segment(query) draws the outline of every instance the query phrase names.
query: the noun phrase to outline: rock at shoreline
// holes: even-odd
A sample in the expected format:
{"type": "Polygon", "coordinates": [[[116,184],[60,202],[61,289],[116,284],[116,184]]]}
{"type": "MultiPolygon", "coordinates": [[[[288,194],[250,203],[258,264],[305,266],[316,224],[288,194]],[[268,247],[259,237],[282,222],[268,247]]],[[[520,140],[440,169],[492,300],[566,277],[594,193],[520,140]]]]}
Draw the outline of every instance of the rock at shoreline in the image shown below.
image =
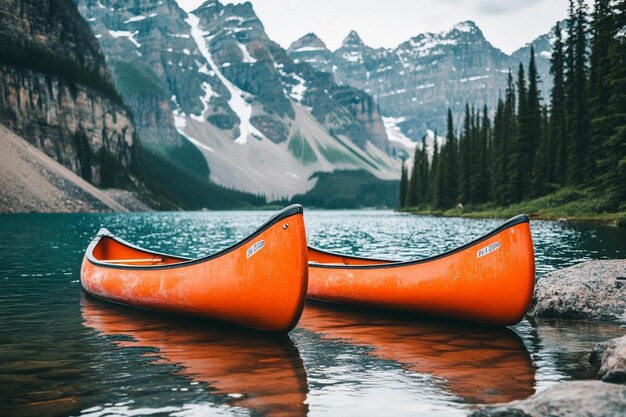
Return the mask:
{"type": "Polygon", "coordinates": [[[595,381],[572,381],[561,383],[548,388],[532,396],[525,400],[485,407],[471,414],[470,417],[541,417],[545,416],[562,417],[586,417],[590,416],[599,417],[614,417],[623,416],[626,409],[626,386],[595,381]]]}
{"type": "Polygon", "coordinates": [[[626,382],[626,336],[622,336],[621,338],[617,338],[604,342],[596,344],[589,358],[590,363],[599,367],[597,378],[607,382],[622,383],[626,382]]]}
{"type": "Polygon", "coordinates": [[[528,314],[532,317],[552,317],[598,319],[603,320],[626,320],[626,260],[603,260],[583,263],[549,273],[538,280],[532,304],[528,314]]]}

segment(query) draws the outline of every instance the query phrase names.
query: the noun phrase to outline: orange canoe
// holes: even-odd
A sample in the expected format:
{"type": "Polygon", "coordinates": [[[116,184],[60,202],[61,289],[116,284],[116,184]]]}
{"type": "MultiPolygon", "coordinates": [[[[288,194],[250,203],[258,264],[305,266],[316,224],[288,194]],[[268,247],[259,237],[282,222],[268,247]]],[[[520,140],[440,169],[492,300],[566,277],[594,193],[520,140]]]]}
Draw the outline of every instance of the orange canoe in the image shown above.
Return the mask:
{"type": "Polygon", "coordinates": [[[294,205],[279,212],[248,237],[232,246],[217,253],[197,259],[168,255],[142,249],[114,236],[105,229],[101,229],[88,247],[81,266],[81,284],[89,294],[109,301],[145,309],[197,316],[223,321],[260,330],[276,332],[287,332],[295,326],[303,310],[307,286],[307,248],[302,206],[294,205]]]}
{"type": "Polygon", "coordinates": [[[534,254],[528,216],[520,215],[509,220],[493,231],[465,245],[445,253],[425,259],[406,261],[397,261],[363,258],[332,253],[309,247],[309,276],[308,297],[324,301],[406,311],[496,325],[511,325],[517,323],[525,316],[533,295],[535,274],[534,254]]]}

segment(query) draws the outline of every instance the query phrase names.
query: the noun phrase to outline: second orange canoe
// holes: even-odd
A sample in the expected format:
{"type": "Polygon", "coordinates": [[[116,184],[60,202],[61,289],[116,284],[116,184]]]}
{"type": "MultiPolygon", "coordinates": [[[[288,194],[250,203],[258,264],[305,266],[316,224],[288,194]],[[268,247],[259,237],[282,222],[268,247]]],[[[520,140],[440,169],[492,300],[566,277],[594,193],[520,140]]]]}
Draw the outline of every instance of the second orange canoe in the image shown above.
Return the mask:
{"type": "Polygon", "coordinates": [[[291,330],[297,323],[303,310],[307,286],[307,249],[302,207],[294,204],[278,213],[247,238],[228,248],[212,255],[196,259],[168,255],[142,249],[114,236],[105,229],[101,230],[88,247],[81,268],[81,284],[89,294],[109,301],[145,309],[204,317],[266,331],[283,332],[291,330]]]}
{"type": "Polygon", "coordinates": [[[406,311],[496,325],[514,325],[525,316],[533,295],[535,275],[534,255],[528,216],[521,215],[511,219],[495,230],[467,244],[448,252],[429,258],[410,261],[394,261],[363,258],[332,253],[309,247],[309,276],[308,297],[324,301],[406,311]]]}

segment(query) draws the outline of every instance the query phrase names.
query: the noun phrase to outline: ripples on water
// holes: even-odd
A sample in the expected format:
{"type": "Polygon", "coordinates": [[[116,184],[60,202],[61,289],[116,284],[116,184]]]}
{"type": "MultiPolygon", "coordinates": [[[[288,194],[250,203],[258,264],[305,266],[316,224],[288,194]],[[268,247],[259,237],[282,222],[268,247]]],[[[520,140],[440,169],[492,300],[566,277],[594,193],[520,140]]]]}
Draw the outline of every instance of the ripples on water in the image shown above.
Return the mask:
{"type": "MultiPolygon", "coordinates": [[[[85,297],[79,287],[79,266],[86,244],[101,226],[138,245],[186,256],[198,256],[224,248],[249,234],[269,216],[270,212],[212,212],[202,213],[95,214],[87,215],[0,215],[0,416],[62,415],[283,416],[380,415],[466,415],[473,405],[521,399],[560,380],[593,377],[593,371],[585,362],[593,343],[624,333],[621,325],[547,321],[533,327],[527,320],[509,330],[440,322],[428,322],[394,314],[308,304],[297,328],[288,336],[277,338],[206,322],[158,315],[115,306],[85,297]]],[[[407,259],[434,255],[468,242],[500,224],[500,220],[447,219],[373,211],[307,211],[306,222],[310,244],[330,250],[373,257],[407,259]]],[[[538,275],[585,260],[626,257],[626,235],[623,230],[602,226],[532,221],[538,275]]]]}

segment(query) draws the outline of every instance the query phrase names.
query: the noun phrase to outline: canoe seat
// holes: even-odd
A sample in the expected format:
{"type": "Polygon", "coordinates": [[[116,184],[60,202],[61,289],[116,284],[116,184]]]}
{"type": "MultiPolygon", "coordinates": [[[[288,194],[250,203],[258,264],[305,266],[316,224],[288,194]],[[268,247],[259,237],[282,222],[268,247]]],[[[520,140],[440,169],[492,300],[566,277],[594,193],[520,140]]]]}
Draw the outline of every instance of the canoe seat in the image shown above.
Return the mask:
{"type": "Polygon", "coordinates": [[[143,263],[150,262],[155,263],[159,263],[163,262],[163,258],[147,258],[143,259],[110,259],[100,260],[101,262],[110,263],[122,264],[143,263]]]}

